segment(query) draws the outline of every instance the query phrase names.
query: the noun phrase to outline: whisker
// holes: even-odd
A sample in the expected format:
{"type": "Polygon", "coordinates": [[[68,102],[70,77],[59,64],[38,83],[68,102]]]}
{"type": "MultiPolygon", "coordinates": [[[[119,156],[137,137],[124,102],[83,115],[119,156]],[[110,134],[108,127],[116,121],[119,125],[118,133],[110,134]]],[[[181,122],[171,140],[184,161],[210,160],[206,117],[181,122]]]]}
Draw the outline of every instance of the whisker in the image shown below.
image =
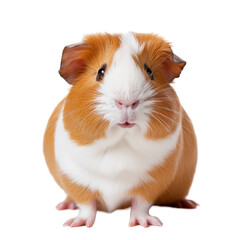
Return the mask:
{"type": "Polygon", "coordinates": [[[171,92],[172,88],[166,88],[164,89],[160,89],[154,92],[152,96],[151,95],[152,98],[162,93],[169,92],[167,93],[172,96],[169,97],[173,97],[172,93],[171,92]]]}
{"type": "Polygon", "coordinates": [[[166,118],[176,124],[180,124],[179,123],[170,118],[163,114],[163,113],[152,110],[152,112],[153,112],[162,116],[166,118]]]}
{"type": "MultiPolygon", "coordinates": [[[[182,124],[182,130],[185,134],[185,135],[187,138],[190,143],[191,141],[190,133],[192,133],[192,131],[187,128],[182,124]]],[[[177,122],[173,122],[174,125],[178,125],[178,123],[177,122]]]]}
{"type": "Polygon", "coordinates": [[[153,90],[157,93],[158,93],[169,90],[173,90],[173,88],[171,87],[163,88],[159,87],[157,88],[153,88],[153,90]]]}
{"type": "Polygon", "coordinates": [[[169,133],[170,133],[169,125],[162,119],[161,120],[156,117],[153,115],[150,116],[152,117],[156,120],[163,126],[164,126],[166,131],[169,133]]]}
{"type": "Polygon", "coordinates": [[[151,100],[159,100],[155,102],[157,103],[158,101],[159,103],[164,102],[166,102],[168,99],[169,102],[173,101],[177,101],[175,102],[180,101],[175,97],[159,97],[157,98],[151,97],[151,100]],[[164,100],[166,101],[161,101],[164,100]]]}
{"type": "MultiPolygon", "coordinates": [[[[175,124],[178,125],[179,123],[170,118],[163,114],[159,112],[152,110],[154,112],[157,114],[158,114],[168,119],[175,124]]],[[[184,126],[185,125],[182,125],[184,129],[188,130],[191,134],[192,132],[192,131],[184,126]]]]}
{"type": "Polygon", "coordinates": [[[156,108],[157,108],[169,111],[177,114],[182,117],[186,120],[191,123],[191,121],[187,116],[186,114],[182,113],[182,111],[178,111],[168,108],[160,106],[156,106],[156,108]]]}
{"type": "MultiPolygon", "coordinates": [[[[175,113],[176,114],[177,114],[182,117],[190,123],[193,123],[191,121],[184,113],[180,112],[167,108],[162,107],[158,107],[158,108],[167,110],[175,113]]],[[[192,133],[192,130],[191,130],[184,126],[183,122],[182,124],[183,128],[187,130],[191,133],[192,133]]]]}
{"type": "Polygon", "coordinates": [[[154,87],[154,89],[160,88],[168,86],[171,86],[169,85],[171,84],[167,83],[165,84],[164,84],[154,87]]]}
{"type": "MultiPolygon", "coordinates": [[[[90,102],[90,103],[85,106],[85,107],[73,110],[70,112],[64,115],[63,116],[62,120],[64,120],[68,117],[75,113],[83,110],[88,107],[93,106],[95,106],[95,103],[94,102],[90,102]]],[[[55,119],[57,120],[51,122],[51,123],[48,127],[49,129],[53,127],[55,125],[59,118],[55,119]]]]}
{"type": "Polygon", "coordinates": [[[105,122],[108,122],[103,118],[102,117],[103,121],[99,121],[99,116],[96,115],[91,112],[91,113],[85,116],[84,118],[80,119],[80,120],[76,126],[75,125],[74,130],[76,130],[82,122],[91,117],[92,117],[91,121],[91,125],[92,124],[97,121],[98,121],[97,127],[101,127],[105,122]]]}
{"type": "Polygon", "coordinates": [[[84,118],[80,119],[81,120],[77,123],[79,124],[75,124],[73,131],[76,131],[79,126],[80,126],[83,121],[92,116],[94,115],[91,113],[87,115],[86,114],[84,118]]]}

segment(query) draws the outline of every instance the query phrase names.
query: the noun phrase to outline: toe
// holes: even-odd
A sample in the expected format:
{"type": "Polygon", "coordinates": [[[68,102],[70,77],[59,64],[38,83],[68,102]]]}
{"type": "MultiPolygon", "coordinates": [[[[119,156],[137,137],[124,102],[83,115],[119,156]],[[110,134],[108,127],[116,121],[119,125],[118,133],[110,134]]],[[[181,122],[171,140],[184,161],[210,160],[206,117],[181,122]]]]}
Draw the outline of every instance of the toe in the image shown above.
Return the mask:
{"type": "Polygon", "coordinates": [[[72,223],[70,226],[71,227],[76,227],[85,226],[86,224],[86,220],[82,219],[80,219],[76,218],[72,223]]]}
{"type": "Polygon", "coordinates": [[[180,202],[182,202],[182,207],[184,208],[193,209],[197,207],[199,205],[197,203],[191,200],[188,200],[186,199],[180,202]]]}
{"type": "Polygon", "coordinates": [[[137,222],[136,218],[131,218],[129,222],[129,226],[132,227],[133,227],[138,225],[137,222]]]}
{"type": "Polygon", "coordinates": [[[90,228],[91,227],[92,227],[94,223],[94,219],[90,219],[86,221],[86,227],[90,228]]]}
{"type": "Polygon", "coordinates": [[[63,226],[71,226],[72,222],[73,224],[74,218],[70,219],[69,220],[65,222],[63,226]]]}
{"type": "Polygon", "coordinates": [[[161,226],[164,224],[156,217],[149,217],[147,220],[149,227],[150,225],[153,226],[161,226]]]}
{"type": "Polygon", "coordinates": [[[67,203],[65,202],[61,202],[55,207],[59,210],[63,210],[67,209],[67,203]]]}
{"type": "Polygon", "coordinates": [[[146,218],[142,217],[141,216],[138,220],[139,225],[143,226],[144,228],[148,227],[148,223],[146,218]]]}
{"type": "Polygon", "coordinates": [[[74,210],[78,208],[77,207],[75,203],[76,202],[70,202],[68,205],[68,209],[74,210]]]}
{"type": "Polygon", "coordinates": [[[192,209],[197,208],[195,207],[199,206],[199,204],[191,200],[184,199],[184,200],[179,201],[166,206],[174,207],[175,208],[179,208],[192,209]]]}
{"type": "Polygon", "coordinates": [[[66,222],[65,222],[63,226],[75,227],[79,227],[84,226],[88,227],[88,228],[93,226],[95,219],[96,218],[91,218],[87,219],[85,218],[78,217],[70,219],[66,222]]]}
{"type": "Polygon", "coordinates": [[[75,203],[76,202],[68,202],[65,201],[61,202],[55,207],[59,210],[64,210],[69,209],[73,210],[77,209],[77,207],[75,203]]]}
{"type": "Polygon", "coordinates": [[[139,225],[145,228],[149,227],[150,226],[161,226],[163,225],[161,221],[156,217],[148,216],[136,216],[138,217],[131,218],[129,224],[130,228],[131,227],[139,225]]]}

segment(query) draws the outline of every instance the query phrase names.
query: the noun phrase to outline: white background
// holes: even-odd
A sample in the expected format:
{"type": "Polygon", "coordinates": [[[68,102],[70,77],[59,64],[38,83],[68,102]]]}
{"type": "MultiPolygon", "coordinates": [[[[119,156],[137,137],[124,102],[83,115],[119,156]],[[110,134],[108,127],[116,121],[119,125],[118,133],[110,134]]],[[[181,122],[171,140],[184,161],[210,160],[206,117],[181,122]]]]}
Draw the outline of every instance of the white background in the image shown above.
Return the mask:
{"type": "Polygon", "coordinates": [[[239,194],[240,128],[239,105],[240,101],[239,24],[240,20],[238,1],[210,1],[155,1],[151,0],[125,1],[87,0],[69,1],[8,1],[0,2],[1,43],[0,48],[0,122],[0,134],[1,142],[0,157],[1,161],[0,174],[1,193],[0,208],[0,239],[155,239],[216,239],[220,237],[231,240],[240,238],[239,228],[240,200],[239,194]],[[155,207],[151,208],[151,214],[159,217],[164,223],[162,228],[152,227],[145,229],[141,227],[128,228],[129,209],[115,212],[111,214],[99,213],[92,229],[82,228],[71,229],[62,225],[66,220],[75,216],[77,212],[70,211],[58,212],[54,206],[64,198],[64,193],[58,187],[48,172],[42,152],[42,140],[47,121],[52,111],[57,104],[67,93],[69,86],[58,74],[62,49],[66,45],[80,41],[84,34],[99,32],[128,32],[128,31],[157,33],[172,43],[174,52],[188,62],[181,76],[174,85],[183,105],[189,114],[195,126],[199,145],[199,160],[196,174],[189,196],[201,205],[197,210],[186,210],[155,207]]]}

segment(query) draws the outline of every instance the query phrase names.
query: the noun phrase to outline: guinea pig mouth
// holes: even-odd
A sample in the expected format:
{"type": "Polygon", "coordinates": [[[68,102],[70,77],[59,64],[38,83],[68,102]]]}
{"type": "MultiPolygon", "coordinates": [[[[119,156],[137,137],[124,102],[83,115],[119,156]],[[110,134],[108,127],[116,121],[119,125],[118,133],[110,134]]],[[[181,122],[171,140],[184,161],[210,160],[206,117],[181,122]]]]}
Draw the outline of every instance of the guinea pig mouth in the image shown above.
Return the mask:
{"type": "Polygon", "coordinates": [[[134,123],[125,122],[125,123],[118,124],[120,127],[125,128],[131,128],[136,124],[134,123]]]}

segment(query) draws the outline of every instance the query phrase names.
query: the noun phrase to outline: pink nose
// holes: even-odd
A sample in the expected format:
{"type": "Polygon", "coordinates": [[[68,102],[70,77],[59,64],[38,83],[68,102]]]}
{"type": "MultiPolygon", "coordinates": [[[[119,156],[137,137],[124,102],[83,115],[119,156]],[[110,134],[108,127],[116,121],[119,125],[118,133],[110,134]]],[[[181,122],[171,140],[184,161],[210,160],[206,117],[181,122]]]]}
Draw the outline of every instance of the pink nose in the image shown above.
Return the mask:
{"type": "Polygon", "coordinates": [[[125,102],[117,100],[115,102],[116,106],[120,109],[123,109],[125,106],[125,108],[130,107],[133,109],[136,109],[139,103],[139,100],[138,100],[134,102],[129,103],[131,102],[125,102]]]}

